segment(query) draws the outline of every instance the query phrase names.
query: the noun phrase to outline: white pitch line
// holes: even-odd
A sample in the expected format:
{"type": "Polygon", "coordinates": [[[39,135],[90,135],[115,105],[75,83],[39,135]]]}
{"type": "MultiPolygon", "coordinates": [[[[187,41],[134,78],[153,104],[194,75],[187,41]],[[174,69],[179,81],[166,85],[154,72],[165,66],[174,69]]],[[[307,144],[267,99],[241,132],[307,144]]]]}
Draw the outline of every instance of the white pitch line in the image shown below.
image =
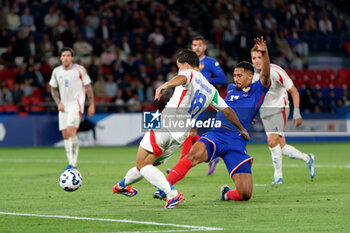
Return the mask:
{"type": "MultiPolygon", "coordinates": [[[[66,163],[66,160],[56,160],[36,159],[1,159],[0,157],[0,162],[4,162],[25,163],[66,163]]],[[[98,161],[80,160],[79,163],[86,164],[133,164],[136,162],[128,162],[108,161],[98,161]]],[[[315,167],[318,168],[342,168],[349,169],[350,165],[327,165],[317,164],[316,162],[315,167]]],[[[282,166],[287,167],[304,167],[306,166],[303,163],[299,164],[285,164],[282,166]]],[[[264,164],[254,163],[254,168],[255,166],[262,167],[269,167],[273,165],[271,164],[264,164]]]]}
{"type": "Polygon", "coordinates": [[[23,213],[22,213],[0,212],[0,215],[6,215],[23,216],[32,217],[53,218],[69,219],[80,220],[97,221],[110,222],[129,223],[136,224],[151,225],[164,226],[168,226],[180,228],[184,228],[200,231],[221,231],[225,229],[221,228],[208,227],[200,226],[184,225],[165,223],[150,222],[142,221],[138,221],[119,219],[111,219],[97,218],[81,217],[65,216],[47,215],[43,215],[24,213],[23,213]]]}

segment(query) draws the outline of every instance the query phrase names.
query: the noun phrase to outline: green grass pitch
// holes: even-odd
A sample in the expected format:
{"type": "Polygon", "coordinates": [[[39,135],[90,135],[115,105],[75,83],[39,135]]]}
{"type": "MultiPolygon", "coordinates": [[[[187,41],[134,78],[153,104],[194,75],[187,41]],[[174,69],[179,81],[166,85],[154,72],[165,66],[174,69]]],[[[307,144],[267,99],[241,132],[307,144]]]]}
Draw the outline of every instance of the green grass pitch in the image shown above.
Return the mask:
{"type": "MultiPolygon", "coordinates": [[[[163,209],[165,202],[153,199],[151,194],[156,190],[145,179],[133,185],[140,192],[137,196],[130,198],[112,193],[112,186],[123,178],[128,169],[134,166],[137,147],[99,148],[80,148],[79,169],[83,177],[83,186],[75,192],[65,192],[59,187],[58,179],[62,170],[66,165],[66,158],[63,148],[0,148],[0,232],[46,232],[198,232],[202,231],[213,232],[350,232],[350,143],[312,143],[308,144],[294,144],[299,150],[315,153],[316,169],[316,177],[311,181],[306,164],[302,161],[283,157],[283,169],[285,184],[278,186],[271,186],[273,171],[270,153],[266,145],[248,145],[248,154],[254,157],[253,170],[254,189],[252,199],[246,202],[219,201],[221,185],[226,184],[233,188],[233,183],[229,177],[224,164],[221,160],[214,174],[207,177],[208,164],[201,164],[193,168],[182,181],[175,185],[185,196],[185,201],[175,209],[169,210],[163,209]],[[90,219],[68,219],[67,216],[88,218],[90,219]],[[15,214],[32,214],[31,216],[13,215],[15,214]]],[[[178,151],[166,164],[158,167],[163,171],[177,162],[179,155],[178,151]]]]}

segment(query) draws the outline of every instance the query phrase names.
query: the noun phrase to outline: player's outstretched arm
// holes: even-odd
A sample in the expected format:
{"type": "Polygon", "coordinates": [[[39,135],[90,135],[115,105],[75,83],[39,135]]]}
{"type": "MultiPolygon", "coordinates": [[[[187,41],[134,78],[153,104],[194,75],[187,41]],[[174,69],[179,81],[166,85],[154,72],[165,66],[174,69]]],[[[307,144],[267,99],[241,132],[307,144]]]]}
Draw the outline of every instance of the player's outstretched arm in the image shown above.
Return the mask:
{"type": "Polygon", "coordinates": [[[94,99],[93,89],[91,85],[92,84],[87,84],[89,85],[85,85],[85,89],[87,94],[87,99],[89,104],[88,111],[88,115],[89,117],[93,116],[95,112],[95,108],[94,99]]]}
{"type": "Polygon", "coordinates": [[[302,118],[300,112],[300,97],[298,91],[294,85],[287,91],[291,94],[294,107],[293,118],[293,122],[297,128],[299,126],[302,124],[302,118]]]}
{"type": "Polygon", "coordinates": [[[52,97],[54,100],[57,106],[59,112],[60,111],[64,112],[64,106],[60,101],[59,92],[58,88],[51,87],[51,93],[52,97]]]}
{"type": "Polygon", "coordinates": [[[185,85],[187,81],[187,80],[186,76],[182,75],[177,75],[169,81],[165,83],[161,86],[156,89],[155,97],[154,100],[160,100],[161,98],[161,97],[165,91],[166,90],[170,88],[175,87],[181,85],[185,85]]]}
{"type": "Polygon", "coordinates": [[[255,49],[261,52],[262,54],[262,69],[260,73],[260,82],[261,82],[263,86],[268,87],[270,86],[270,61],[267,47],[266,42],[263,37],[259,37],[261,38],[256,38],[254,39],[255,45],[254,44],[255,49]]]}
{"type": "Polygon", "coordinates": [[[235,112],[232,108],[228,107],[224,109],[222,111],[225,116],[239,131],[241,133],[240,136],[243,136],[245,140],[249,140],[250,138],[250,136],[246,130],[242,125],[239,120],[235,112]]]}

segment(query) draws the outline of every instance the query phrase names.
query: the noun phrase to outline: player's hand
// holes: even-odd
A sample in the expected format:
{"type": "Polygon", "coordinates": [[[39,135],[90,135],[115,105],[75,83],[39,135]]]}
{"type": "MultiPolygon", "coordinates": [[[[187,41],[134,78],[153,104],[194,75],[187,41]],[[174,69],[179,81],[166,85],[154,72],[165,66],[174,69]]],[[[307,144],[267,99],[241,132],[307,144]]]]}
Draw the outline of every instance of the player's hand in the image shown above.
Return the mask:
{"type": "Polygon", "coordinates": [[[267,47],[266,42],[263,37],[262,35],[260,38],[258,37],[254,39],[255,44],[254,47],[256,49],[261,52],[265,52],[267,51],[267,47]]]}
{"type": "Polygon", "coordinates": [[[294,125],[296,126],[294,127],[297,127],[301,125],[302,125],[303,120],[301,119],[303,118],[294,119],[293,117],[293,121],[292,119],[294,125]]]}
{"type": "Polygon", "coordinates": [[[95,111],[95,105],[94,104],[90,104],[88,108],[88,117],[92,117],[94,115],[95,111]]]}
{"type": "Polygon", "coordinates": [[[242,132],[241,130],[239,136],[242,136],[247,142],[250,138],[250,136],[249,133],[245,130],[247,129],[243,129],[242,132]]]}
{"type": "Polygon", "coordinates": [[[64,112],[64,105],[61,103],[60,103],[56,106],[58,107],[58,111],[64,112]]]}
{"type": "Polygon", "coordinates": [[[162,86],[156,89],[155,97],[154,100],[156,100],[160,101],[161,99],[161,97],[165,91],[166,90],[163,86],[162,84],[162,86]]]}

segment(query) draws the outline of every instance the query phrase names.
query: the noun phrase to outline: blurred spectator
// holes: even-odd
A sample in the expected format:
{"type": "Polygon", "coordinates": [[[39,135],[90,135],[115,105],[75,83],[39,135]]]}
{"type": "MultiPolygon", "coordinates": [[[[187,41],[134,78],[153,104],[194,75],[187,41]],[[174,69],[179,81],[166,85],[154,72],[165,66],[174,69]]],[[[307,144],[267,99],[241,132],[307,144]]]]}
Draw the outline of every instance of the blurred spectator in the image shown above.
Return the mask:
{"type": "Polygon", "coordinates": [[[114,82],[114,78],[112,74],[108,74],[107,77],[106,88],[105,86],[106,91],[106,95],[109,97],[115,97],[118,89],[118,87],[115,81],[114,82]]]}
{"type": "Polygon", "coordinates": [[[176,76],[178,72],[177,71],[177,66],[175,64],[171,64],[170,69],[166,76],[166,81],[170,81],[172,78],[176,76]]]}
{"type": "Polygon", "coordinates": [[[115,96],[114,102],[116,105],[117,106],[117,110],[120,111],[120,109],[121,109],[125,106],[125,102],[123,96],[123,91],[120,89],[119,88],[116,94],[116,98],[115,96]]]}
{"type": "Polygon", "coordinates": [[[0,34],[0,48],[6,48],[9,43],[8,41],[8,37],[7,32],[5,28],[2,28],[0,34]]]}
{"type": "Polygon", "coordinates": [[[90,19],[86,19],[86,24],[85,24],[81,27],[83,27],[83,33],[84,37],[88,42],[92,43],[96,38],[96,33],[94,29],[89,22],[90,19]]]}
{"type": "Polygon", "coordinates": [[[155,27],[152,33],[149,35],[148,40],[151,44],[153,44],[158,47],[159,47],[164,43],[165,39],[159,27],[155,27]]]}
{"type": "Polygon", "coordinates": [[[28,97],[29,96],[33,95],[32,94],[33,88],[31,85],[31,79],[29,78],[25,78],[24,81],[22,89],[23,91],[23,95],[28,97]]]}
{"type": "Polygon", "coordinates": [[[138,93],[133,93],[132,98],[129,99],[126,104],[128,106],[128,110],[132,112],[140,111],[141,109],[141,102],[140,104],[138,93]]]}
{"type": "Polygon", "coordinates": [[[50,37],[48,33],[44,33],[42,39],[42,40],[39,45],[39,52],[41,57],[48,57],[53,56],[55,52],[55,48],[54,44],[50,41],[50,37]]]}
{"type": "Polygon", "coordinates": [[[294,52],[293,54],[293,58],[291,59],[290,68],[295,69],[301,69],[303,68],[303,64],[302,59],[301,59],[299,54],[297,53],[299,52],[294,52]]]}
{"type": "Polygon", "coordinates": [[[105,51],[101,54],[100,61],[101,65],[108,66],[110,66],[113,61],[116,60],[116,57],[114,53],[112,52],[110,47],[107,47],[103,50],[105,51]]]}
{"type": "Polygon", "coordinates": [[[5,67],[10,68],[16,67],[15,60],[15,56],[13,52],[13,46],[12,44],[8,44],[7,49],[7,51],[1,55],[0,60],[0,64],[4,65],[5,67]]]}
{"type": "Polygon", "coordinates": [[[104,99],[107,94],[106,89],[106,83],[102,74],[100,75],[99,75],[96,82],[94,82],[93,89],[94,87],[94,92],[95,96],[99,97],[102,101],[104,99]]]}
{"type": "Polygon", "coordinates": [[[275,26],[277,23],[276,19],[273,16],[271,12],[268,12],[266,15],[266,16],[264,20],[264,27],[271,30],[271,31],[274,30],[275,26]]]}
{"type": "Polygon", "coordinates": [[[304,31],[307,33],[313,33],[317,32],[317,25],[316,21],[314,17],[315,17],[315,14],[313,10],[311,10],[308,15],[304,22],[304,31]]]}
{"type": "Polygon", "coordinates": [[[17,31],[20,25],[21,25],[21,21],[19,15],[17,15],[14,8],[12,7],[11,6],[10,11],[6,18],[7,28],[9,30],[13,31],[17,31]]]}
{"type": "Polygon", "coordinates": [[[52,27],[54,36],[57,36],[63,34],[68,28],[68,22],[66,21],[65,16],[64,14],[60,14],[59,17],[58,21],[57,26],[54,26],[52,27]]]}
{"type": "Polygon", "coordinates": [[[127,55],[131,53],[131,49],[129,43],[128,44],[128,39],[129,39],[127,35],[123,35],[122,37],[121,48],[127,55]]]}
{"type": "Polygon", "coordinates": [[[318,27],[319,25],[319,30],[324,34],[331,34],[333,32],[333,28],[332,23],[328,18],[327,14],[325,13],[323,13],[320,20],[319,19],[318,27]]]}
{"type": "Polygon", "coordinates": [[[23,10],[23,13],[21,17],[21,22],[22,26],[23,26],[30,31],[35,31],[36,29],[35,23],[33,15],[30,14],[30,9],[31,8],[27,7],[23,10]]]}
{"type": "Polygon", "coordinates": [[[0,92],[0,105],[13,104],[13,97],[12,93],[9,89],[6,83],[7,82],[3,82],[1,83],[0,92]]]}
{"type": "Polygon", "coordinates": [[[36,43],[35,41],[35,37],[34,34],[30,34],[28,37],[27,41],[26,39],[25,50],[26,54],[26,58],[28,58],[32,56],[37,56],[39,53],[39,48],[36,43]]]}
{"type": "Polygon", "coordinates": [[[80,33],[77,37],[77,41],[73,44],[73,49],[78,57],[81,56],[86,56],[91,55],[92,51],[93,51],[93,47],[87,42],[83,40],[83,38],[81,34],[80,33]]]}
{"type": "MultiPolygon", "coordinates": [[[[98,27],[96,31],[97,37],[102,38],[104,40],[109,39],[111,35],[110,30],[108,26],[108,22],[106,18],[102,18],[101,20],[101,24],[98,27]]],[[[90,25],[93,30],[94,29],[90,22],[90,18],[88,18],[88,25],[90,25]]]]}
{"type": "Polygon", "coordinates": [[[336,111],[337,99],[336,99],[334,90],[330,90],[329,93],[329,94],[326,104],[326,111],[328,112],[335,113],[336,111]]]}
{"type": "Polygon", "coordinates": [[[43,57],[40,67],[40,71],[44,78],[45,82],[48,82],[50,80],[52,72],[52,68],[49,63],[49,59],[50,58],[46,57],[44,59],[43,57]]]}
{"type": "Polygon", "coordinates": [[[14,83],[13,88],[11,92],[12,92],[13,99],[13,103],[16,105],[21,103],[23,95],[23,91],[21,89],[21,84],[18,83],[14,83]]]}
{"type": "Polygon", "coordinates": [[[46,28],[50,30],[54,28],[58,25],[59,21],[59,16],[54,7],[55,6],[50,6],[48,12],[44,17],[44,24],[46,28]]]}
{"type": "Polygon", "coordinates": [[[342,100],[343,99],[337,99],[336,104],[334,107],[335,112],[338,113],[346,114],[346,107],[342,100]]]}
{"type": "MultiPolygon", "coordinates": [[[[309,113],[313,112],[315,104],[316,104],[316,98],[314,93],[312,89],[309,84],[307,84],[304,89],[301,96],[300,103],[300,107],[302,112],[309,113]]],[[[322,91],[321,93],[321,101],[322,99],[322,91]]]]}
{"type": "Polygon", "coordinates": [[[0,7],[0,29],[5,29],[7,26],[7,20],[2,7],[0,7]]]}
{"type": "MultiPolygon", "coordinates": [[[[316,94],[315,105],[320,111],[321,112],[323,112],[327,111],[327,106],[323,96],[323,94],[321,90],[318,90],[316,94]]],[[[318,110],[314,109],[315,112],[318,112],[318,110]]]]}
{"type": "Polygon", "coordinates": [[[100,19],[96,13],[96,10],[93,8],[91,8],[87,17],[87,23],[92,26],[92,27],[95,31],[100,25],[100,19]]]}

